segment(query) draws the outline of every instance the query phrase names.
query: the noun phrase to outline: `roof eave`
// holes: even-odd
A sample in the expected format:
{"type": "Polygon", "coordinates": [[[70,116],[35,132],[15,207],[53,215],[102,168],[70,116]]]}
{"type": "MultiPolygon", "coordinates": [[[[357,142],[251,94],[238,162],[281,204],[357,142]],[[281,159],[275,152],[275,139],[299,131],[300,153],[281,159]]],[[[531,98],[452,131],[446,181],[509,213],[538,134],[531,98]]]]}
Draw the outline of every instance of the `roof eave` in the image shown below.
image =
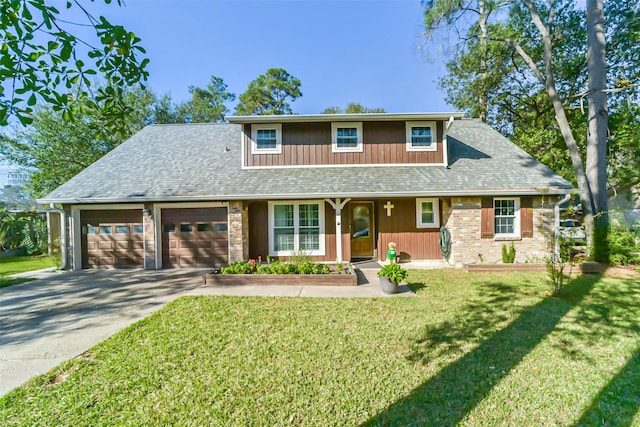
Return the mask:
{"type": "Polygon", "coordinates": [[[226,116],[225,119],[230,123],[262,123],[285,122],[327,122],[350,121],[386,121],[409,120],[446,120],[453,116],[455,120],[464,118],[464,112],[434,112],[432,113],[370,113],[348,114],[316,114],[294,115],[267,115],[245,116],[226,116]]]}
{"type": "Polygon", "coordinates": [[[107,198],[64,198],[38,199],[37,203],[42,205],[47,204],[107,204],[153,202],[188,202],[242,200],[285,200],[337,198],[377,198],[410,197],[463,197],[520,195],[525,196],[556,195],[571,194],[578,193],[576,188],[540,188],[538,189],[512,189],[460,191],[437,192],[431,191],[373,192],[353,192],[307,193],[257,194],[247,194],[196,196],[175,196],[147,198],[143,197],[107,198]]]}

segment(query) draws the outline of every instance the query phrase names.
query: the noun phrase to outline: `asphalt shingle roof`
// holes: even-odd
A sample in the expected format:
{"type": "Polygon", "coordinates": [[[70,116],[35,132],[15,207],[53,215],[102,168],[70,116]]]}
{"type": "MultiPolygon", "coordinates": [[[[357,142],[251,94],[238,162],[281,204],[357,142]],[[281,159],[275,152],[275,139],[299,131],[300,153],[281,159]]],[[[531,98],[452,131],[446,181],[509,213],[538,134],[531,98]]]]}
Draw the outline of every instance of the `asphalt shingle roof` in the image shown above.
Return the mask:
{"type": "Polygon", "coordinates": [[[76,176],[39,201],[43,203],[118,203],[123,202],[252,199],[290,199],[294,198],[420,196],[564,193],[572,189],[572,185],[487,125],[477,120],[456,120],[448,133],[450,168],[429,165],[334,167],[308,167],[277,169],[241,169],[241,125],[226,123],[212,124],[151,125],[139,132],[76,176]]]}

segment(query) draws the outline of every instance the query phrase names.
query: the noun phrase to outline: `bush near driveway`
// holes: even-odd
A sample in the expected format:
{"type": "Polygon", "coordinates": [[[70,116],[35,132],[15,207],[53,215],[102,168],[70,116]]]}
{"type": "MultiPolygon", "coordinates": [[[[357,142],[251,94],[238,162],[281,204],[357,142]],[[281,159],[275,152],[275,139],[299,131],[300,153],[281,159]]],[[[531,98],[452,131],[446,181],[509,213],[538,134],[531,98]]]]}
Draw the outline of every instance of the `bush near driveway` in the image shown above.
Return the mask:
{"type": "Polygon", "coordinates": [[[637,281],[585,276],[571,282],[563,298],[550,298],[551,286],[542,274],[465,274],[458,270],[411,272],[408,280],[419,298],[335,299],[206,297],[182,298],[51,372],[0,399],[0,424],[5,425],[451,425],[599,425],[606,419],[607,425],[640,425],[636,412],[640,404],[640,308],[637,303],[640,292],[637,281]]]}

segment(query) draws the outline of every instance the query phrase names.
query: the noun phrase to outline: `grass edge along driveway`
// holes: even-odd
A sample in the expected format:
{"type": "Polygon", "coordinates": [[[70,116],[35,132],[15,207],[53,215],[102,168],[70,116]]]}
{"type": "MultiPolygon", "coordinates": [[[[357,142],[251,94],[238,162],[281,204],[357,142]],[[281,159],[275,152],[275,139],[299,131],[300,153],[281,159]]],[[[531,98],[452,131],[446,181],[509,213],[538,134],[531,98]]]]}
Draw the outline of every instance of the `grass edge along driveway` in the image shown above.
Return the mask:
{"type": "Polygon", "coordinates": [[[636,280],[584,276],[572,281],[563,298],[549,297],[550,286],[543,275],[521,274],[465,274],[458,270],[412,271],[409,279],[419,298],[339,299],[205,297],[180,298],[153,315],[133,325],[82,355],[0,399],[0,425],[85,425],[90,424],[155,425],[514,425],[640,425],[640,327],[639,286],[636,280]]]}

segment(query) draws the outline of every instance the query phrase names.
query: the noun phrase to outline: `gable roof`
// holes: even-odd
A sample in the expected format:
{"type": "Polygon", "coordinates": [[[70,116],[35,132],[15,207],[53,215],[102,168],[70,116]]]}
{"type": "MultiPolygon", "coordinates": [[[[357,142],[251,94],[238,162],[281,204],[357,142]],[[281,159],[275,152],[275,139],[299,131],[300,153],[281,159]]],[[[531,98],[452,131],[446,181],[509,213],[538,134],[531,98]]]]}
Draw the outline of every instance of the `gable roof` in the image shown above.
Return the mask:
{"type": "Polygon", "coordinates": [[[293,167],[281,169],[241,169],[241,125],[228,123],[204,124],[152,125],[145,128],[38,202],[63,204],[181,201],[320,198],[353,197],[396,197],[403,196],[426,197],[433,196],[557,194],[570,192],[573,188],[570,183],[536,160],[489,126],[477,120],[455,120],[448,132],[450,168],[429,165],[379,166],[293,167]]]}

